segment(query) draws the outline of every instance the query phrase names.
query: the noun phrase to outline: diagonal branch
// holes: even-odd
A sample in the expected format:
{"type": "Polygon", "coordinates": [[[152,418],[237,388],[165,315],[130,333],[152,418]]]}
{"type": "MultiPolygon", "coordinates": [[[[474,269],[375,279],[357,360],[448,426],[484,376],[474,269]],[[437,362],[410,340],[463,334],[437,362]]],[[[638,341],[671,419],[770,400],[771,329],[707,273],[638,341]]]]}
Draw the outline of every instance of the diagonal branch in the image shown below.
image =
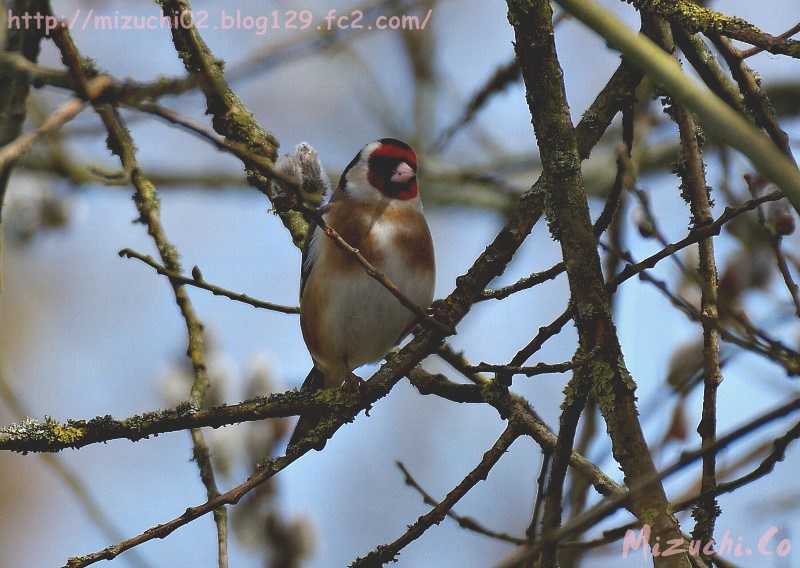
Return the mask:
{"type": "MultiPolygon", "coordinates": [[[[800,32],[800,23],[797,23],[786,31],[778,36],[776,37],[779,39],[786,39],[790,38],[796,34],[800,32]]],[[[738,54],[741,59],[746,59],[764,51],[765,49],[762,47],[756,47],[743,51],[738,54]]]]}
{"type": "MultiPolygon", "coordinates": [[[[498,532],[487,528],[471,517],[460,515],[451,509],[446,511],[446,516],[456,521],[460,527],[491,538],[513,544],[523,544],[526,540],[506,533],[498,532]]],[[[405,465],[401,462],[397,460],[396,464],[403,474],[405,484],[416,490],[422,497],[424,503],[433,507],[438,507],[441,503],[436,501],[411,475],[405,465]]]]}
{"type": "Polygon", "coordinates": [[[30,151],[35,141],[44,136],[60,128],[79,114],[85,108],[89,101],[96,100],[111,83],[111,79],[107,77],[97,77],[86,83],[83,95],[84,99],[74,99],[65,103],[53,112],[39,127],[32,131],[21,135],[6,145],[0,148],[0,171],[11,167],[15,161],[25,154],[30,151]]]}
{"type": "MultiPolygon", "coordinates": [[[[538,542],[521,550],[501,565],[505,567],[516,566],[527,559],[534,557],[546,541],[555,541],[576,535],[595,525],[619,509],[628,505],[637,489],[643,485],[661,481],[690,465],[710,452],[718,453],[742,438],[775,421],[797,412],[800,408],[800,397],[794,400],[765,412],[717,439],[713,445],[706,447],[699,447],[682,453],[680,457],[665,468],[659,471],[655,471],[637,485],[617,494],[607,497],[593,507],[578,515],[557,530],[544,534],[538,542]]],[[[781,440],[788,441],[798,433],[794,429],[781,440]]]]}
{"type": "Polygon", "coordinates": [[[421,536],[429,528],[435,524],[439,524],[445,517],[450,509],[479,482],[486,479],[490,471],[511,445],[521,435],[510,425],[484,455],[481,461],[441,502],[411,525],[405,533],[389,544],[379,546],[362,558],[358,558],[351,564],[351,568],[367,568],[378,567],[390,562],[395,562],[398,554],[403,548],[421,536]]]}

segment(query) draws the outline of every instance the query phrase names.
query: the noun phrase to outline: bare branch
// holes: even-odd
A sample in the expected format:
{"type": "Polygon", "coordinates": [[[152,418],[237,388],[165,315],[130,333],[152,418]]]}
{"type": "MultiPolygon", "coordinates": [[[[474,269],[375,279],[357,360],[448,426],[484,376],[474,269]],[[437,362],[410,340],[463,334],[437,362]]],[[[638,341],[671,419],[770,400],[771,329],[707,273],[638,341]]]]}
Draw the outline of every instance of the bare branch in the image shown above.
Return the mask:
{"type": "MultiPolygon", "coordinates": [[[[522,544],[526,542],[524,538],[515,537],[506,533],[495,531],[487,528],[473,518],[457,514],[455,511],[447,510],[445,515],[456,521],[461,528],[498,540],[514,544],[522,544]]],[[[440,507],[441,503],[432,498],[419,484],[411,475],[405,465],[401,462],[397,460],[396,464],[403,474],[405,484],[413,488],[422,496],[424,503],[432,507],[440,507]]]]}
{"type": "Polygon", "coordinates": [[[379,546],[362,558],[358,558],[351,564],[352,568],[365,568],[378,567],[390,562],[396,561],[397,554],[406,546],[418,538],[429,528],[434,524],[439,524],[445,517],[448,511],[471,489],[480,481],[486,479],[490,471],[520,434],[509,426],[491,448],[484,455],[480,463],[438,504],[426,514],[420,517],[414,524],[410,525],[407,531],[396,540],[388,544],[379,546]]]}
{"type": "Polygon", "coordinates": [[[468,369],[473,372],[490,372],[499,373],[520,374],[529,377],[544,374],[563,373],[573,369],[576,365],[571,361],[567,361],[562,363],[554,364],[539,363],[530,367],[523,367],[507,365],[495,365],[482,362],[475,366],[468,369]]]}
{"type": "Polygon", "coordinates": [[[189,285],[212,292],[212,294],[226,297],[232,300],[250,305],[256,308],[265,309],[287,314],[300,314],[300,307],[285,306],[255,299],[245,294],[230,291],[215,285],[206,282],[198,268],[194,266],[192,279],[167,269],[158,263],[151,257],[126,248],[119,251],[118,256],[140,260],[151,267],[158,273],[169,278],[171,282],[181,285],[189,285]]]}

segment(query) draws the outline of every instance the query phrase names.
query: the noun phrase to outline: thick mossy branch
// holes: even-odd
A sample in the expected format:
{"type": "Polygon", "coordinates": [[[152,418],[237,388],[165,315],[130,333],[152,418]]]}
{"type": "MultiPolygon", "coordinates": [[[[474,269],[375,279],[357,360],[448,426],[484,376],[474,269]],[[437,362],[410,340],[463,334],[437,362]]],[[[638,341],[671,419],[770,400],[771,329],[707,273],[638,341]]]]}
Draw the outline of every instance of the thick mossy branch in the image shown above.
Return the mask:
{"type": "MultiPolygon", "coordinates": [[[[211,115],[214,131],[232,141],[246,145],[250,150],[275,162],[279,145],[275,137],[260,125],[239,98],[230,88],[224,76],[223,62],[216,59],[193,25],[179,25],[171,28],[174,45],[189,75],[199,81],[207,102],[207,113],[211,115]]],[[[249,183],[264,193],[269,199],[291,236],[295,245],[302,248],[308,228],[308,222],[299,210],[301,203],[297,194],[284,191],[270,181],[270,173],[246,168],[246,173],[249,183]]],[[[182,22],[191,22],[191,8],[186,0],[160,0],[164,15],[182,22]]]]}
{"type": "Polygon", "coordinates": [[[716,32],[726,36],[761,48],[774,54],[788,55],[800,59],[800,41],[783,39],[770,35],[742,18],[726,15],[715,11],[688,0],[624,0],[641,10],[651,12],[681,26],[692,33],[703,32],[716,32]]]}
{"type": "MultiPolygon", "coordinates": [[[[574,309],[574,317],[582,351],[597,354],[588,367],[592,393],[605,419],[616,459],[623,469],[626,483],[630,488],[654,475],[656,470],[639,423],[635,401],[635,384],[626,369],[610,311],[609,299],[603,277],[580,167],[580,154],[567,103],[562,71],[556,53],[552,24],[552,9],[546,0],[508,0],[509,18],[515,32],[517,57],[520,62],[545,176],[550,181],[545,189],[566,267],[574,309]]],[[[653,483],[636,491],[633,506],[638,518],[652,526],[654,534],[664,539],[681,538],[677,523],[669,510],[665,493],[660,483],[653,483]]],[[[655,560],[657,566],[689,567],[688,557],[684,554],[655,560]]]]}
{"type": "Polygon", "coordinates": [[[342,389],[330,389],[311,394],[306,392],[292,391],[254,399],[231,405],[224,405],[204,410],[197,410],[189,403],[184,403],[173,409],[150,412],[131,416],[120,420],[108,415],[87,419],[77,419],[60,422],[49,417],[42,420],[27,419],[0,429],[0,449],[21,452],[55,452],[68,448],[79,448],[92,444],[120,439],[136,441],[159,434],[203,427],[219,427],[244,422],[297,415],[307,411],[323,409],[338,414],[351,415],[362,406],[359,395],[342,389]]]}

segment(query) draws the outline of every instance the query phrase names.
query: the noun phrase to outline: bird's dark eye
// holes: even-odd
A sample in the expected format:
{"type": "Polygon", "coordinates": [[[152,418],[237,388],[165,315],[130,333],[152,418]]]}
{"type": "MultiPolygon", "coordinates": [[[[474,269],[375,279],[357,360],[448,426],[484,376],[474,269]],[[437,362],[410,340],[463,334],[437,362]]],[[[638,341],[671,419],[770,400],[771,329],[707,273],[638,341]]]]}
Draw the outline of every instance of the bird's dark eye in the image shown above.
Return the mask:
{"type": "Polygon", "coordinates": [[[388,180],[397,167],[400,163],[400,160],[392,157],[384,156],[375,156],[370,159],[369,164],[370,171],[383,180],[388,180]]]}

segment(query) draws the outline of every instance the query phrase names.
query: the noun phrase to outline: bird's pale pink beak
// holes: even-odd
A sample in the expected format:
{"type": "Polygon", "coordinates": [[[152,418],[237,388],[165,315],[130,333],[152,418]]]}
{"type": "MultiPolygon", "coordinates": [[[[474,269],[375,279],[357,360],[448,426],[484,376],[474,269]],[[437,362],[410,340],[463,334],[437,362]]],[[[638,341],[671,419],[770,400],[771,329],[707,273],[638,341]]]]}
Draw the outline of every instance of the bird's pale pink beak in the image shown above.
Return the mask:
{"type": "Polygon", "coordinates": [[[390,179],[391,183],[406,183],[412,180],[416,177],[416,173],[413,168],[405,162],[401,162],[394,171],[390,179]]]}

